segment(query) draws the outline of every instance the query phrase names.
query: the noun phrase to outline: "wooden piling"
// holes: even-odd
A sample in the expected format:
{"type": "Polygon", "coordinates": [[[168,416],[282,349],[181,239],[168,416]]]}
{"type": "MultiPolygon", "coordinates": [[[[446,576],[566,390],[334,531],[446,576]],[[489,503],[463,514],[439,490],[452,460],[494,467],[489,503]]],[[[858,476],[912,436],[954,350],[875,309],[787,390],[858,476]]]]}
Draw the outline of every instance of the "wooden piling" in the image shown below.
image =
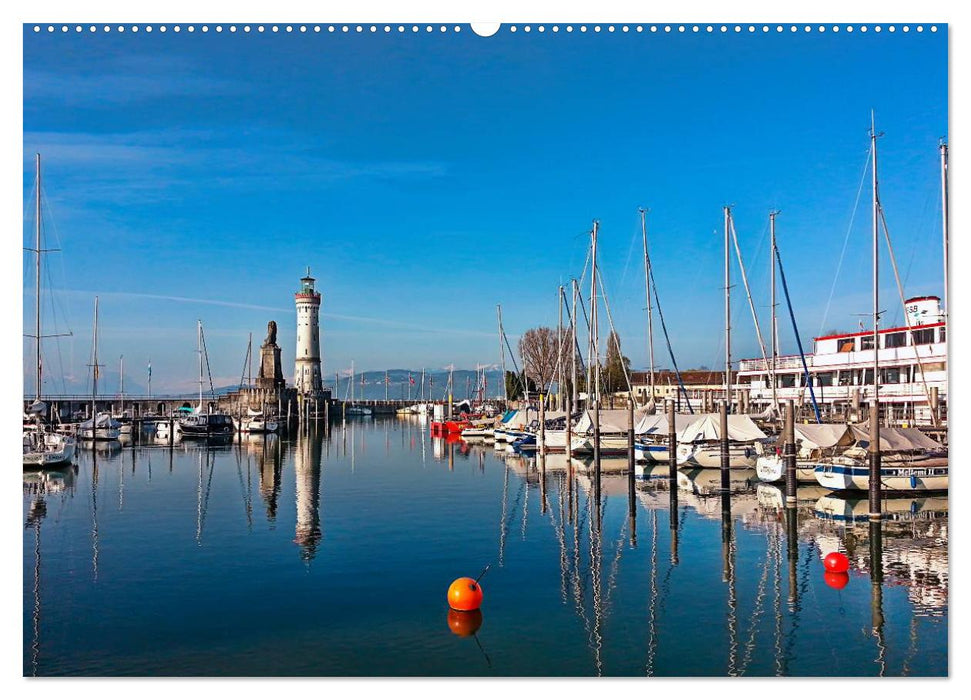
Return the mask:
{"type": "Polygon", "coordinates": [[[539,395],[539,433],[537,437],[537,449],[540,455],[545,454],[545,406],[543,393],[539,395]]]}
{"type": "Polygon", "coordinates": [[[634,403],[632,397],[628,399],[628,480],[629,494],[629,514],[632,519],[635,515],[635,500],[634,496],[635,488],[635,447],[634,424],[634,403]]]}
{"type": "Polygon", "coordinates": [[[599,397],[594,402],[594,443],[593,448],[595,471],[595,496],[598,512],[599,512],[601,481],[601,457],[600,434],[600,420],[599,397]]]}
{"type": "Polygon", "coordinates": [[[881,517],[882,497],[880,437],[879,403],[875,400],[870,402],[870,421],[869,430],[870,434],[869,457],[869,519],[879,521],[881,517]]]}
{"type": "Polygon", "coordinates": [[[573,407],[571,398],[567,396],[566,430],[566,459],[569,467],[572,459],[572,411],[573,407]]]}
{"type": "Polygon", "coordinates": [[[785,468],[786,482],[786,507],[795,507],[797,495],[796,460],[796,455],[794,429],[794,403],[791,399],[786,402],[784,433],[783,459],[785,468]]]}
{"type": "Polygon", "coordinates": [[[676,491],[677,474],[677,437],[675,417],[675,403],[672,399],[667,402],[667,414],[669,426],[668,435],[669,457],[669,475],[670,487],[672,491],[676,491]]]}
{"type": "Polygon", "coordinates": [[[728,400],[721,402],[719,407],[720,427],[720,447],[721,487],[722,494],[730,492],[730,452],[728,434],[728,400]]]}

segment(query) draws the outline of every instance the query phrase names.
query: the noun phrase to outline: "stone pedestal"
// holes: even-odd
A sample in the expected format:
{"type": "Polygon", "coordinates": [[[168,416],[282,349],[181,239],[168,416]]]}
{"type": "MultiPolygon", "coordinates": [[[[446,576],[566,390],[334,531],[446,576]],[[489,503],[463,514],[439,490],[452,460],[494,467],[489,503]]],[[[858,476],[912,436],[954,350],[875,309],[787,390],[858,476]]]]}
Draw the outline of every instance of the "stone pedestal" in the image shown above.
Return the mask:
{"type": "Polygon", "coordinates": [[[281,348],[274,343],[264,343],[261,347],[261,357],[259,373],[256,383],[257,387],[263,389],[277,389],[285,386],[285,382],[282,371],[281,356],[281,348]]]}

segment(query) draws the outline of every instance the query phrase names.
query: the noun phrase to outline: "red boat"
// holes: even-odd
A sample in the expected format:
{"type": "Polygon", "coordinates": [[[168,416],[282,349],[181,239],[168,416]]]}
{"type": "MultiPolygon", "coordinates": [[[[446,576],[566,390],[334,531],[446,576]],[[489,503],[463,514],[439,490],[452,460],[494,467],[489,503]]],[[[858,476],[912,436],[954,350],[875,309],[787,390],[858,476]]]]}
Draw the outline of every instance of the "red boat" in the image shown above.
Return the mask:
{"type": "Polygon", "coordinates": [[[460,420],[434,421],[431,424],[431,431],[433,435],[439,435],[460,434],[465,429],[471,426],[471,422],[467,420],[460,420]]]}

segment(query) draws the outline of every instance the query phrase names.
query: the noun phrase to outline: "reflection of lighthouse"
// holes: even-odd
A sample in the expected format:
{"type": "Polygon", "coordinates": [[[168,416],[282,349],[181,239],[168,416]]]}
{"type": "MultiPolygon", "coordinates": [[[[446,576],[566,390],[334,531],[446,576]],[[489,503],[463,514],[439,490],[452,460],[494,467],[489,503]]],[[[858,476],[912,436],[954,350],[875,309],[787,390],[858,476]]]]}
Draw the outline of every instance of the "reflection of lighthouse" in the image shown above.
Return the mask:
{"type": "Polygon", "coordinates": [[[299,433],[294,457],[296,509],[295,543],[302,547],[301,557],[306,563],[314,558],[317,546],[322,537],[320,527],[319,512],[322,435],[299,433]]]}
{"type": "Polygon", "coordinates": [[[314,288],[315,279],[310,276],[310,270],[308,266],[306,277],[301,278],[301,288],[295,295],[297,316],[296,357],[295,365],[294,386],[299,394],[315,398],[320,397],[322,388],[319,327],[319,314],[321,295],[314,288]]]}

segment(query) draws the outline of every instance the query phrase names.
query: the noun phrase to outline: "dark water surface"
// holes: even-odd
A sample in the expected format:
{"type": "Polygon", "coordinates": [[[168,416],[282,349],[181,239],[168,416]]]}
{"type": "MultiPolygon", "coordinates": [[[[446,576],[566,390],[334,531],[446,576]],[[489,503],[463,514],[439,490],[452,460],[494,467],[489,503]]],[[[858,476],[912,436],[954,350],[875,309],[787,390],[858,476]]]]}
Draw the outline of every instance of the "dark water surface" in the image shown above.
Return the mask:
{"type": "Polygon", "coordinates": [[[797,521],[787,522],[781,491],[773,486],[748,484],[740,473],[728,513],[719,497],[704,495],[718,484],[718,473],[682,472],[674,511],[666,479],[639,480],[635,486],[633,520],[624,460],[605,462],[600,517],[593,505],[592,470],[574,460],[571,479],[564,456],[549,456],[544,465],[480,445],[434,440],[417,420],[361,418],[307,435],[207,448],[186,442],[170,448],[151,444],[97,453],[82,451],[76,472],[24,473],[23,674],[29,675],[593,676],[726,676],[938,676],[947,674],[948,566],[947,498],[887,499],[882,529],[868,529],[865,503],[835,498],[816,488],[800,488],[797,521]],[[449,614],[445,593],[453,578],[477,575],[488,563],[481,616],[449,614]],[[825,581],[821,557],[839,548],[852,563],[846,587],[837,590],[825,581]]]}

